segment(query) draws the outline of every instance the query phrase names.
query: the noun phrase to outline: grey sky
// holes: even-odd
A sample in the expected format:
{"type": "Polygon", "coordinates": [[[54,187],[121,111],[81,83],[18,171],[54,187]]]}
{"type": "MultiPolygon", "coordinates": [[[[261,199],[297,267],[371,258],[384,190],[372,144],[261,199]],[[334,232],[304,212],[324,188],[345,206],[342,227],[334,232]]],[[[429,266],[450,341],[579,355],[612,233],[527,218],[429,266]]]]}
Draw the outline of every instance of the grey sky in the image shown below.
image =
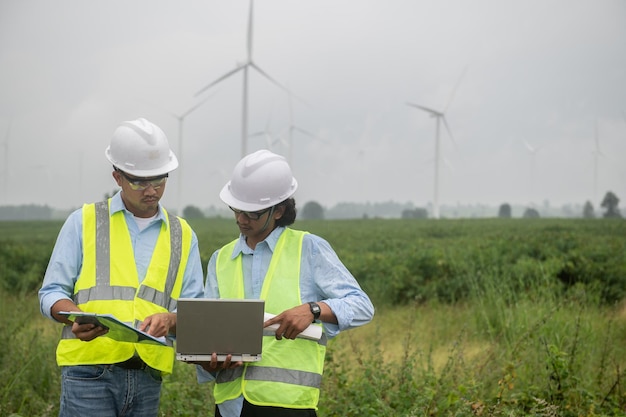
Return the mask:
{"type": "MultiPolygon", "coordinates": [[[[433,200],[435,119],[405,103],[410,102],[441,110],[449,103],[446,114],[455,142],[442,130],[439,204],[533,204],[598,203],[608,189],[626,202],[626,3],[622,0],[439,0],[257,0],[254,5],[253,58],[256,64],[300,98],[293,101],[293,123],[315,135],[314,139],[294,131],[293,170],[300,184],[296,197],[300,204],[313,199],[328,207],[339,202],[410,201],[421,207],[433,200]],[[597,188],[594,183],[595,126],[597,122],[599,145],[597,188]],[[525,143],[537,149],[533,157],[525,143]]],[[[195,93],[245,60],[249,0],[215,1],[163,1],[5,0],[0,3],[0,122],[1,204],[47,204],[59,208],[77,207],[80,203],[98,200],[116,187],[103,152],[118,122],[144,116],[163,128],[182,164],[172,175],[163,202],[170,207],[192,204],[202,207],[221,204],[218,194],[241,155],[241,72],[195,98],[195,93]],[[178,120],[172,114],[180,115],[208,96],[208,100],[184,119],[183,152],[179,154],[178,120]],[[179,192],[178,175],[182,175],[183,188],[179,192]]],[[[285,93],[251,69],[249,133],[256,133],[268,126],[276,135],[289,126],[289,102],[285,93]]],[[[257,136],[248,139],[249,152],[265,146],[265,138],[257,136]]],[[[287,155],[287,149],[278,141],[272,150],[287,155]]]]}

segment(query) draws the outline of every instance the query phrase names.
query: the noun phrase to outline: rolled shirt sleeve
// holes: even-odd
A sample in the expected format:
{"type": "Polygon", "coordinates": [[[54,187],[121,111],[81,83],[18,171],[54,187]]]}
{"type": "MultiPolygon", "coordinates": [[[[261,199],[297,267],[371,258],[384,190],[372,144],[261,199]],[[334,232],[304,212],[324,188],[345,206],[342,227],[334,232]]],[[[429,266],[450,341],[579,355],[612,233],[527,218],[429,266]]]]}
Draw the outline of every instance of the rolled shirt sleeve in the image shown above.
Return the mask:
{"type": "Polygon", "coordinates": [[[337,318],[338,324],[324,323],[327,337],[332,338],[342,331],[361,326],[370,322],[374,314],[374,307],[369,297],[362,289],[356,279],[340,260],[335,252],[327,241],[320,237],[312,234],[308,234],[304,236],[303,247],[303,263],[301,267],[301,289],[303,301],[322,301],[329,306],[337,318]]]}

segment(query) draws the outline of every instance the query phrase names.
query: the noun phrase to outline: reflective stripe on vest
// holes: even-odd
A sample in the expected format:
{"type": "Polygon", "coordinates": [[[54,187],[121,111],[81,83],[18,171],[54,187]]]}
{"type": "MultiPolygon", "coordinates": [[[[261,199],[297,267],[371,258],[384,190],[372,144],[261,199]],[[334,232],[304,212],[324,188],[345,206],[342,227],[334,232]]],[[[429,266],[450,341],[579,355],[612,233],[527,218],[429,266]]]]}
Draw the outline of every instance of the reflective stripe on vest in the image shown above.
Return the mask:
{"type": "MultiPolygon", "coordinates": [[[[252,366],[246,369],[245,380],[251,380],[268,381],[302,385],[316,388],[321,387],[322,375],[310,372],[292,370],[288,372],[281,368],[252,366]]],[[[239,367],[232,369],[226,370],[219,373],[216,379],[216,383],[221,383],[233,381],[242,376],[244,367],[239,367]]]]}
{"type": "MultiPolygon", "coordinates": [[[[291,408],[317,408],[324,361],[326,338],[324,334],[321,342],[316,342],[305,339],[288,339],[276,340],[274,332],[264,333],[262,361],[247,363],[243,367],[221,371],[217,375],[214,393],[216,404],[243,395],[251,404],[291,408]]],[[[262,285],[261,298],[265,300],[265,308],[268,313],[277,314],[302,303],[300,295],[300,270],[302,242],[305,233],[286,228],[279,238],[262,285]]],[[[216,272],[221,298],[243,298],[242,254],[232,260],[232,254],[236,240],[221,249],[216,264],[216,272]]]]}
{"type": "MultiPolygon", "coordinates": [[[[179,297],[193,234],[188,224],[164,210],[167,220],[162,226],[144,280],[139,284],[130,237],[123,212],[109,214],[109,201],[83,206],[83,267],[75,286],[74,302],[84,311],[107,313],[113,312],[118,319],[136,327],[149,315],[173,310],[179,297]]],[[[137,353],[148,365],[165,373],[171,373],[174,359],[174,351],[170,342],[168,347],[142,344],[120,343],[106,337],[97,338],[87,344],[75,338],[70,326],[65,326],[62,332],[62,338],[57,349],[57,361],[59,365],[102,364],[121,362],[137,353]]]]}

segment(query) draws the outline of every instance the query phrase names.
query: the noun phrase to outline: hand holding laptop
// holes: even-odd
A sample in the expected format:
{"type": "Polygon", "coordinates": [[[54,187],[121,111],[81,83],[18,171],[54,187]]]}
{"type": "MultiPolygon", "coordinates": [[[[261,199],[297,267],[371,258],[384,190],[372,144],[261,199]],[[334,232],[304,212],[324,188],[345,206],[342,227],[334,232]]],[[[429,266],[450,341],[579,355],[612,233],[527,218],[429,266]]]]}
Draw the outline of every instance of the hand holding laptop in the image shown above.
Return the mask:
{"type": "Polygon", "coordinates": [[[210,361],[188,361],[188,363],[199,365],[207,372],[215,372],[226,369],[231,369],[239,367],[245,363],[242,361],[233,361],[231,354],[227,355],[223,361],[218,360],[218,353],[212,353],[210,361]]]}

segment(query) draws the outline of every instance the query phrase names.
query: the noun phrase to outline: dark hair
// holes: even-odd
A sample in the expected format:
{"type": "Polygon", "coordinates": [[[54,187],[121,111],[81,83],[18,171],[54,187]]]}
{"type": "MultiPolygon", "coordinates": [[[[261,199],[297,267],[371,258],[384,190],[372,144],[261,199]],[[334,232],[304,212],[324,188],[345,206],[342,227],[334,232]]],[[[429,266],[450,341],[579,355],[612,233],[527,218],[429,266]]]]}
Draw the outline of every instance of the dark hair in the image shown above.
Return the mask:
{"type": "Polygon", "coordinates": [[[296,219],[296,203],[294,198],[290,198],[276,205],[276,207],[280,206],[284,206],[284,213],[280,219],[276,220],[276,226],[282,226],[286,227],[294,223],[296,219]]]}

